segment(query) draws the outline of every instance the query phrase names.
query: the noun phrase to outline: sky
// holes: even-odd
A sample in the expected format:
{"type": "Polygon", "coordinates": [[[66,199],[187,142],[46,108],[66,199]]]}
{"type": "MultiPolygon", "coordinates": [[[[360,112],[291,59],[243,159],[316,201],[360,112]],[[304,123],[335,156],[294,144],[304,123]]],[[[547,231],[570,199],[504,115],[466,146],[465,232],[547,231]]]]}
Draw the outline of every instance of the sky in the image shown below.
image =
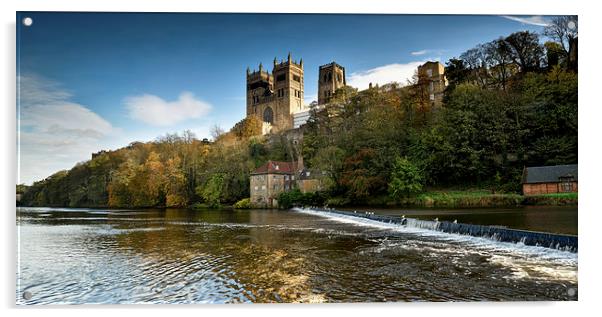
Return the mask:
{"type": "Polygon", "coordinates": [[[151,141],[162,135],[191,129],[199,138],[209,138],[212,127],[216,125],[227,130],[246,116],[246,68],[257,69],[260,62],[270,70],[274,59],[285,59],[290,51],[294,60],[303,59],[305,75],[305,100],[307,104],[316,99],[319,66],[334,61],[346,68],[347,84],[364,90],[370,82],[384,84],[393,81],[404,83],[412,76],[417,66],[428,60],[446,61],[475,46],[518,31],[527,30],[540,33],[551,16],[406,15],[261,14],[132,13],[87,13],[17,12],[17,99],[19,183],[30,184],[89,159],[94,152],[120,148],[134,141],[151,141]],[[29,17],[32,25],[21,23],[29,17]]]}

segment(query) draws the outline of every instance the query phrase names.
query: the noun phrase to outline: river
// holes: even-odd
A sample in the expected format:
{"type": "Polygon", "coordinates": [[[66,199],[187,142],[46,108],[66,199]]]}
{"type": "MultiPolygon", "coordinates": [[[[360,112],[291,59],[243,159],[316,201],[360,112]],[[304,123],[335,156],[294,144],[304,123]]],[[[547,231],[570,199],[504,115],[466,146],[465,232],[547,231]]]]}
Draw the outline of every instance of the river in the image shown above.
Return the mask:
{"type": "Polygon", "coordinates": [[[479,225],[490,225],[501,226],[509,228],[554,233],[577,235],[578,231],[578,206],[521,206],[516,207],[474,208],[408,208],[401,211],[398,209],[383,209],[367,207],[343,208],[343,210],[354,210],[369,211],[384,215],[393,215],[398,216],[402,214],[409,217],[426,220],[431,220],[436,218],[441,221],[459,221],[457,222],[479,225]]]}
{"type": "Polygon", "coordinates": [[[18,257],[16,299],[18,304],[150,303],[336,302],[433,301],[504,301],[577,300],[577,253],[418,229],[380,225],[376,223],[299,210],[215,210],[195,211],[180,209],[154,210],[114,210],[22,207],[17,209],[18,257]]]}

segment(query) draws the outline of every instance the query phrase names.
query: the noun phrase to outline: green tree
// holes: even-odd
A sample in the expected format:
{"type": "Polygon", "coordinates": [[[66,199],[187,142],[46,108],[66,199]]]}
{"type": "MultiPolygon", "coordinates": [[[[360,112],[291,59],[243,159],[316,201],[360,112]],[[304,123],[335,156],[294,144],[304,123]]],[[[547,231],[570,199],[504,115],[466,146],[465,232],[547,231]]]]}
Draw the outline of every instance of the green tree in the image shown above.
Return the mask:
{"type": "Polygon", "coordinates": [[[423,190],[423,177],[421,172],[416,165],[412,164],[406,157],[397,157],[391,174],[391,179],[388,187],[389,195],[394,199],[399,200],[407,197],[413,194],[418,193],[423,190]]]}
{"type": "Polygon", "coordinates": [[[220,205],[220,201],[222,193],[224,182],[224,174],[213,174],[210,178],[207,183],[204,187],[199,187],[198,190],[199,193],[204,199],[210,207],[214,208],[218,208],[220,205]]]}
{"type": "Polygon", "coordinates": [[[325,173],[329,181],[327,182],[329,186],[334,186],[339,182],[342,169],[343,166],[344,152],[342,149],[336,146],[327,146],[327,147],[319,149],[314,157],[312,158],[311,163],[311,167],[317,169],[325,173]]]}
{"type": "Polygon", "coordinates": [[[512,55],[515,63],[519,65],[522,72],[537,71],[541,66],[541,62],[543,58],[543,48],[539,43],[539,38],[537,34],[529,31],[521,31],[510,34],[504,41],[509,45],[512,51],[512,55]]]}

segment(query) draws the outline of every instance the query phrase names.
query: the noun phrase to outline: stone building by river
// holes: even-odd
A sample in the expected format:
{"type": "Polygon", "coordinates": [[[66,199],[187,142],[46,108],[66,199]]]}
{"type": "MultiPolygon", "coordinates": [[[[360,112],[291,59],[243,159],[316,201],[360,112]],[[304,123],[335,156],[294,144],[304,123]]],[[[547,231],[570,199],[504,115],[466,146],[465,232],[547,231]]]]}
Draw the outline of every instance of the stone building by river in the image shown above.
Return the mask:
{"type": "Polygon", "coordinates": [[[280,193],[290,191],[297,188],[303,193],[319,191],[322,187],[321,173],[303,168],[302,164],[296,161],[291,162],[275,161],[268,161],[251,173],[250,180],[250,195],[251,201],[254,205],[264,207],[277,207],[278,203],[277,198],[280,193]]]}

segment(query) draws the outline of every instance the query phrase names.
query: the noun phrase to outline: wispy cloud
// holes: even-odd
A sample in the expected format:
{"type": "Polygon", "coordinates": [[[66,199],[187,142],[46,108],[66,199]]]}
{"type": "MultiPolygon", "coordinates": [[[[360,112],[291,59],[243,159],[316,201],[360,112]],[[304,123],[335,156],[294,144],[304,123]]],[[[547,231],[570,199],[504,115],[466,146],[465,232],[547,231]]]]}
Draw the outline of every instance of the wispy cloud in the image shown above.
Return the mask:
{"type": "Polygon", "coordinates": [[[505,15],[501,17],[511,20],[519,22],[524,24],[540,26],[545,26],[549,25],[549,22],[542,16],[534,15],[536,16],[513,16],[505,15]]]}
{"type": "Polygon", "coordinates": [[[393,82],[404,84],[412,78],[418,66],[425,62],[422,61],[409,62],[411,63],[401,64],[398,63],[394,64],[390,64],[359,72],[355,72],[351,74],[348,83],[351,86],[361,89],[367,89],[370,83],[382,85],[393,82]]]}
{"type": "Polygon", "coordinates": [[[167,101],[157,96],[149,94],[127,97],[125,100],[125,105],[129,112],[130,117],[154,126],[171,126],[189,119],[198,119],[209,113],[212,108],[210,104],[195,98],[193,94],[189,92],[182,92],[177,101],[167,101]]]}
{"type": "Polygon", "coordinates": [[[20,120],[19,143],[20,158],[19,163],[20,177],[19,181],[27,183],[42,179],[59,170],[70,168],[77,162],[89,159],[91,153],[99,150],[99,143],[104,143],[109,136],[113,136],[119,132],[113,125],[85,106],[71,101],[72,95],[58,83],[33,74],[27,74],[18,76],[19,92],[19,116],[20,120]]]}
{"type": "Polygon", "coordinates": [[[414,51],[410,53],[413,56],[417,56],[424,55],[430,52],[430,50],[426,50],[426,49],[424,50],[414,51]]]}

